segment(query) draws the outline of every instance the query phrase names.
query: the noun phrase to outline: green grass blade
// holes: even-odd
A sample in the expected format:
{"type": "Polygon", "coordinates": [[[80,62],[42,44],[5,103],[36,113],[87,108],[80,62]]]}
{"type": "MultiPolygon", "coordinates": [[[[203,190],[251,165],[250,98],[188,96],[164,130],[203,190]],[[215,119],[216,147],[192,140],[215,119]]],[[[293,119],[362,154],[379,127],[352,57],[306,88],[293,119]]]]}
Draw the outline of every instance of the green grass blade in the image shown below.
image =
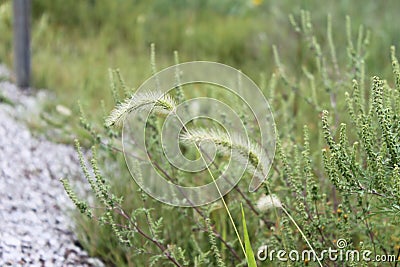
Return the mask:
{"type": "Polygon", "coordinates": [[[247,228],[243,207],[241,203],[242,219],[244,235],[245,253],[246,259],[248,266],[249,267],[257,267],[256,261],[254,255],[254,253],[252,249],[248,233],[247,228]]]}

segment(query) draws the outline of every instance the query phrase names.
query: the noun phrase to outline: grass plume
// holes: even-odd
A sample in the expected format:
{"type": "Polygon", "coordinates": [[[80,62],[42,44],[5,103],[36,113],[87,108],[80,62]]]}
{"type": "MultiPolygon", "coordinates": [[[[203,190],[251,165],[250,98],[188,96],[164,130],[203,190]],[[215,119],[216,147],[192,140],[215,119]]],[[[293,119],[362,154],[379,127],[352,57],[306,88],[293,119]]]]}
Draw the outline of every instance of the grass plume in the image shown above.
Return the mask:
{"type": "Polygon", "coordinates": [[[159,91],[150,92],[135,94],[133,96],[126,98],[123,102],[119,104],[111,111],[110,115],[106,118],[105,122],[105,126],[108,127],[115,125],[119,126],[130,112],[138,110],[142,110],[152,108],[155,113],[160,114],[168,114],[174,110],[176,106],[175,100],[170,96],[159,91]]]}

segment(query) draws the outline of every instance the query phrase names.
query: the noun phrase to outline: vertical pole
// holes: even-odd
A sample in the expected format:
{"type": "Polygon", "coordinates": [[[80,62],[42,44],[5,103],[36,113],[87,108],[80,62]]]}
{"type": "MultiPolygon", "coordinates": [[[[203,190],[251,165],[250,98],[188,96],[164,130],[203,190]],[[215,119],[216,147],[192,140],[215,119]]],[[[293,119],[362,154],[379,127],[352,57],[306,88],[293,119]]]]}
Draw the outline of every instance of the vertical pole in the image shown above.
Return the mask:
{"type": "Polygon", "coordinates": [[[14,62],[16,78],[16,82],[19,87],[29,87],[30,79],[31,64],[30,59],[30,24],[31,4],[31,0],[13,0],[13,17],[14,23],[13,27],[14,31],[14,62]]]}

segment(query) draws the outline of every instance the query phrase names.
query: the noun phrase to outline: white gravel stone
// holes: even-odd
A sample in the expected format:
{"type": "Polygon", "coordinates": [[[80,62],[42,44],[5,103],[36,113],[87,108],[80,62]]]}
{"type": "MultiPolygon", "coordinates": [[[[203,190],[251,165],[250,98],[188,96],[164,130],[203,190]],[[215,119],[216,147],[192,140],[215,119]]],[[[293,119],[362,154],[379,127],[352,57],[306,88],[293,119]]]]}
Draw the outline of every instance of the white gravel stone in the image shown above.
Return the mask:
{"type": "MultiPolygon", "coordinates": [[[[73,226],[70,216],[69,211],[73,206],[58,179],[62,177],[81,177],[79,166],[74,149],[70,146],[50,142],[32,135],[24,122],[28,114],[39,114],[41,103],[47,98],[51,97],[47,92],[41,91],[33,95],[31,90],[23,92],[10,82],[0,79],[0,93],[10,99],[15,105],[0,103],[0,266],[105,266],[100,260],[88,257],[88,253],[76,245],[76,238],[71,230],[73,226]]],[[[9,77],[9,72],[4,66],[0,65],[0,77],[9,77]]]]}

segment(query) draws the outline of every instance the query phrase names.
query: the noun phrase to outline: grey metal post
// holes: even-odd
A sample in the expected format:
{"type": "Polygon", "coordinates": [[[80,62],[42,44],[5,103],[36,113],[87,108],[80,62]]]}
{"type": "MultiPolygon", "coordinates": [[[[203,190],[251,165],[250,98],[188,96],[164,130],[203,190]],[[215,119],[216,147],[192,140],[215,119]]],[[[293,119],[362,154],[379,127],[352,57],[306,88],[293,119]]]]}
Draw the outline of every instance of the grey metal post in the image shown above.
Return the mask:
{"type": "Polygon", "coordinates": [[[31,62],[30,61],[30,40],[31,6],[31,0],[13,0],[13,18],[14,22],[13,26],[14,32],[14,62],[16,78],[16,82],[19,87],[29,87],[30,81],[31,62]]]}

